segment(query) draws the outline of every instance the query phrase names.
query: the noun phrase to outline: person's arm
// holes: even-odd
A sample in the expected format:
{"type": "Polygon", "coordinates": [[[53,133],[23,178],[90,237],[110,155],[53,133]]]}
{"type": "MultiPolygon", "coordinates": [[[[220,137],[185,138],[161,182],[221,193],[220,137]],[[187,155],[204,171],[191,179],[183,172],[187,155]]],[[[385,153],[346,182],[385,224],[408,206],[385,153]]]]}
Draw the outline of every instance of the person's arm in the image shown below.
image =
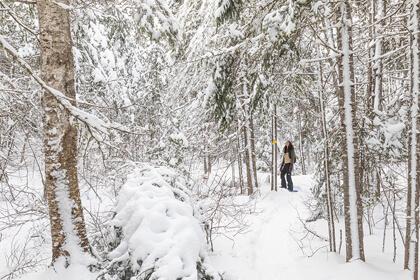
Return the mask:
{"type": "Polygon", "coordinates": [[[289,169],[290,174],[291,173],[293,169],[294,165],[294,164],[296,161],[296,155],[294,150],[293,148],[290,152],[290,157],[291,161],[289,169]]]}
{"type": "Polygon", "coordinates": [[[296,163],[297,157],[296,159],[296,155],[294,149],[292,150],[291,151],[292,156],[291,154],[291,160],[293,164],[296,163]]]}
{"type": "Polygon", "coordinates": [[[284,156],[282,156],[282,162],[281,160],[280,170],[282,170],[284,166],[284,156]]]}

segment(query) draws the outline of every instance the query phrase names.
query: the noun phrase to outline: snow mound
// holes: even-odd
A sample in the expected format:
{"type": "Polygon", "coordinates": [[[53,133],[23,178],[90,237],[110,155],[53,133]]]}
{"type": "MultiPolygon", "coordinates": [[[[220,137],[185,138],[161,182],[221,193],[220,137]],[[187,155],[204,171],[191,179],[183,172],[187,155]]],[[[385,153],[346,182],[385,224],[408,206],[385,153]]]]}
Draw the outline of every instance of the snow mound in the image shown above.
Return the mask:
{"type": "Polygon", "coordinates": [[[45,271],[25,274],[18,280],[73,280],[77,279],[90,280],[96,280],[97,274],[90,271],[86,266],[79,264],[74,264],[67,267],[62,263],[57,263],[57,264],[45,271]]]}
{"type": "Polygon", "coordinates": [[[127,181],[122,188],[119,193],[115,217],[110,224],[116,229],[117,247],[108,255],[111,261],[107,275],[102,279],[129,279],[134,276],[138,279],[155,279],[174,280],[183,279],[187,280],[214,279],[219,277],[207,274],[208,269],[204,262],[206,251],[205,235],[198,219],[194,215],[194,211],[190,199],[189,190],[183,185],[175,172],[169,168],[145,166],[136,168],[128,177],[127,181]],[[124,271],[120,267],[125,267],[124,271]]]}

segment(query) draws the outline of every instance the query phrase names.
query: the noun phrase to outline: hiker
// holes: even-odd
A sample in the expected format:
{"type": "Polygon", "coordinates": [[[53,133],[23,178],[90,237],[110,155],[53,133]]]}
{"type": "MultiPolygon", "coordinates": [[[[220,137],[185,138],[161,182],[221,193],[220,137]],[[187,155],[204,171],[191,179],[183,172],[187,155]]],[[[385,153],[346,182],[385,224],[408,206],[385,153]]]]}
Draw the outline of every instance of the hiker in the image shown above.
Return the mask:
{"type": "Polygon", "coordinates": [[[293,166],[296,161],[296,157],[292,143],[290,141],[286,141],[285,145],[283,149],[284,154],[280,170],[281,172],[281,188],[286,188],[286,182],[285,177],[286,175],[287,182],[287,186],[288,190],[292,192],[293,190],[293,184],[291,176],[291,173],[293,169],[293,166]]]}

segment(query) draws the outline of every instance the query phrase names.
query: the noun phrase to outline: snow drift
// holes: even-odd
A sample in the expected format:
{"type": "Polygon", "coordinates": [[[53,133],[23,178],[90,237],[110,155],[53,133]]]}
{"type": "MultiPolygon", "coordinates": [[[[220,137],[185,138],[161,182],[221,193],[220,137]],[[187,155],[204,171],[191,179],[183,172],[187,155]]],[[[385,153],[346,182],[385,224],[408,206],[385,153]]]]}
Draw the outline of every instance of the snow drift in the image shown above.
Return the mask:
{"type": "Polygon", "coordinates": [[[110,261],[107,271],[101,279],[130,279],[130,277],[137,277],[135,279],[195,280],[202,279],[218,279],[219,277],[210,271],[205,262],[206,250],[205,236],[199,220],[194,214],[194,209],[191,203],[191,196],[188,189],[183,185],[184,181],[173,170],[161,167],[143,166],[138,166],[128,177],[127,181],[119,192],[115,218],[109,224],[114,228],[115,238],[115,247],[109,254],[110,261]]]}

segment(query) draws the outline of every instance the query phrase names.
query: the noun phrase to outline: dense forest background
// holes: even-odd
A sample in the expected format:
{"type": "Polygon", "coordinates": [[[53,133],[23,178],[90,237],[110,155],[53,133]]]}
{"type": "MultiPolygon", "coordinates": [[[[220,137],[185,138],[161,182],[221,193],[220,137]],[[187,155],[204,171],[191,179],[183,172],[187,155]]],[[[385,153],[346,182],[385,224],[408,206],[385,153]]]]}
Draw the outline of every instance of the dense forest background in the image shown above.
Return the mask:
{"type": "MultiPolygon", "coordinates": [[[[234,235],[246,231],[245,213],[252,211],[250,204],[239,203],[236,196],[249,196],[251,201],[260,199],[262,185],[270,182],[272,191],[278,191],[278,175],[284,141],[292,140],[298,160],[292,172],[303,175],[311,174],[315,182],[305,203],[311,214],[303,223],[326,220],[328,251],[345,251],[345,261],[365,260],[364,236],[374,234],[376,225],[381,224],[384,248],[387,234],[392,236],[392,260],[411,272],[409,276],[418,279],[418,244],[420,175],[419,54],[420,2],[416,0],[331,1],[327,0],[249,0],[123,0],[119,1],[63,0],[0,0],[0,243],[7,244],[0,279],[10,279],[63,259],[65,268],[88,255],[94,259],[82,263],[106,279],[124,279],[121,273],[146,279],[156,272],[155,262],[133,248],[124,248],[130,258],[117,263],[115,250],[131,233],[126,227],[136,222],[120,218],[119,223],[105,226],[132,211],[123,207],[136,193],[123,187],[139,177],[146,186],[143,193],[151,197],[160,192],[152,186],[168,187],[177,201],[190,204],[195,213],[187,219],[198,219],[194,232],[202,232],[206,235],[205,249],[197,245],[196,252],[213,251],[213,238],[227,231],[234,235]],[[52,247],[52,256],[45,253],[45,246],[52,247]],[[115,265],[128,268],[122,273],[115,265]],[[345,227],[336,230],[341,220],[345,227]]],[[[208,268],[203,253],[193,257],[192,273],[200,280],[222,277],[208,268]]],[[[142,236],[138,246],[150,247],[142,236]]],[[[147,210],[139,210],[146,219],[147,210]]],[[[136,203],[147,203],[139,197],[136,203]]]]}

